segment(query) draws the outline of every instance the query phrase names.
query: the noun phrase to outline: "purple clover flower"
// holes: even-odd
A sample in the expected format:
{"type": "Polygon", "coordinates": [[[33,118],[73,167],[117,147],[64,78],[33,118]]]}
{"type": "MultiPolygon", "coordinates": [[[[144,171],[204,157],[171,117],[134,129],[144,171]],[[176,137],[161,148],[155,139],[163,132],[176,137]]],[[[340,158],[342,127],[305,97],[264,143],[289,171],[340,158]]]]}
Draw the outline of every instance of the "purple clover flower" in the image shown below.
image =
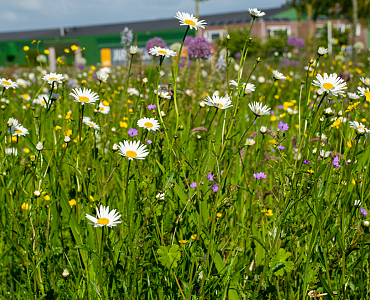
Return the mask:
{"type": "Polygon", "coordinates": [[[363,216],[367,216],[368,213],[367,213],[366,209],[365,209],[361,207],[360,210],[360,211],[363,216]]]}
{"type": "Polygon", "coordinates": [[[148,40],[145,49],[146,47],[146,50],[149,54],[150,49],[154,47],[155,46],[165,48],[167,48],[167,45],[163,39],[159,37],[155,37],[153,38],[148,40]]]}
{"type": "Polygon", "coordinates": [[[278,125],[278,128],[282,131],[284,132],[285,131],[289,129],[288,124],[284,122],[282,122],[280,121],[278,125]]]}
{"type": "Polygon", "coordinates": [[[333,159],[332,163],[335,168],[339,168],[342,166],[340,165],[339,164],[339,156],[337,156],[333,159]]]}
{"type": "Polygon", "coordinates": [[[263,173],[265,172],[261,172],[259,173],[255,173],[253,174],[253,178],[258,179],[256,180],[260,180],[263,179],[267,177],[268,176],[263,173]]]}
{"type": "Polygon", "coordinates": [[[147,109],[149,110],[153,110],[157,107],[156,106],[155,104],[151,104],[147,106],[147,109]]]}
{"type": "Polygon", "coordinates": [[[131,127],[127,133],[132,137],[138,135],[138,130],[133,128],[132,129],[131,127]]]}
{"type": "Polygon", "coordinates": [[[211,43],[205,38],[201,36],[197,37],[196,37],[189,42],[188,50],[189,56],[192,58],[208,59],[211,55],[212,47],[211,48],[211,43]]]}
{"type": "Polygon", "coordinates": [[[220,187],[216,184],[215,183],[212,187],[212,190],[215,192],[217,192],[219,188],[220,187]]]}
{"type": "Polygon", "coordinates": [[[213,179],[214,175],[210,173],[207,174],[207,179],[210,181],[214,181],[214,177],[213,179]]]}
{"type": "Polygon", "coordinates": [[[197,183],[196,182],[192,182],[194,183],[190,184],[191,189],[192,188],[196,188],[197,187],[197,183]]]}
{"type": "Polygon", "coordinates": [[[285,149],[285,147],[283,146],[279,146],[277,147],[279,151],[281,151],[285,149]]]}

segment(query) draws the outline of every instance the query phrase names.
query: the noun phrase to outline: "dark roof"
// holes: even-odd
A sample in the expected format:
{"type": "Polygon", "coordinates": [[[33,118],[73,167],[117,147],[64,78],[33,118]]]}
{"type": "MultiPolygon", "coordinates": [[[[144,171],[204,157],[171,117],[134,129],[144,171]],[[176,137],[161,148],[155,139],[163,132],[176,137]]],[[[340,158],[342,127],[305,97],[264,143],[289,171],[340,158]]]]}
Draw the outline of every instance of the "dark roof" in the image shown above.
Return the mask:
{"type": "MultiPolygon", "coordinates": [[[[61,32],[64,31],[66,37],[72,37],[92,35],[96,35],[113,34],[121,32],[126,26],[135,32],[168,30],[172,29],[179,28],[178,19],[172,18],[171,19],[125,23],[102,25],[78,27],[72,27],[56,29],[13,32],[0,33],[0,41],[10,41],[40,39],[44,39],[62,37],[61,32]]],[[[221,14],[200,16],[200,20],[205,19],[208,27],[242,23],[246,23],[250,21],[251,17],[248,11],[240,12],[221,14]]],[[[272,16],[290,8],[283,6],[279,8],[263,10],[266,14],[263,20],[267,21],[270,20],[269,15],[272,16]]]]}

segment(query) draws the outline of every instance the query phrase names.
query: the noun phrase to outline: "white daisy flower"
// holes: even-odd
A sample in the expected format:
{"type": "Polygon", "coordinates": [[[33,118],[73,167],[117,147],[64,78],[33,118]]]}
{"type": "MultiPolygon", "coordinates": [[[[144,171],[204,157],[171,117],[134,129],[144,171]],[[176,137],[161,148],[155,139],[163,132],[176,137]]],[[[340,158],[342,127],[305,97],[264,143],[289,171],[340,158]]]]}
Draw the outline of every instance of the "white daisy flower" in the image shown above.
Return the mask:
{"type": "Polygon", "coordinates": [[[39,94],[37,98],[33,100],[32,104],[39,104],[45,108],[46,108],[48,103],[47,102],[49,98],[49,95],[45,94],[39,94]]]}
{"type": "Polygon", "coordinates": [[[102,82],[106,83],[109,76],[110,75],[106,72],[105,72],[101,69],[97,72],[96,73],[98,80],[100,80],[102,82]]]}
{"type": "Polygon", "coordinates": [[[24,100],[28,101],[32,99],[31,98],[29,94],[22,94],[21,96],[20,94],[20,98],[23,100],[24,100]]]}
{"type": "Polygon", "coordinates": [[[249,8],[248,10],[250,14],[253,18],[256,18],[264,16],[265,14],[264,12],[260,11],[256,8],[249,8]]]}
{"type": "Polygon", "coordinates": [[[110,74],[111,72],[111,68],[107,67],[104,67],[100,69],[100,71],[110,74]]]}
{"type": "Polygon", "coordinates": [[[367,101],[370,101],[370,92],[369,88],[359,87],[358,88],[359,92],[358,93],[363,96],[365,96],[367,101]]]}
{"type": "Polygon", "coordinates": [[[349,123],[350,127],[356,129],[356,130],[361,128],[364,129],[365,129],[365,126],[363,124],[356,121],[349,121],[349,123]]]}
{"type": "Polygon", "coordinates": [[[270,108],[266,105],[264,105],[264,107],[262,102],[255,102],[253,103],[249,103],[248,105],[249,107],[256,116],[269,115],[270,113],[271,108],[270,108]]]}
{"type": "Polygon", "coordinates": [[[14,89],[18,87],[18,84],[9,79],[1,78],[0,81],[0,87],[6,88],[7,89],[12,88],[14,89]]]}
{"type": "Polygon", "coordinates": [[[62,83],[62,81],[64,78],[62,74],[51,73],[49,74],[44,75],[43,80],[49,82],[47,83],[52,84],[54,82],[58,83],[62,83]]]}
{"type": "Polygon", "coordinates": [[[325,108],[323,111],[324,115],[330,116],[334,115],[334,110],[333,112],[332,108],[328,107],[329,108],[325,108]]]}
{"type": "Polygon", "coordinates": [[[90,215],[86,214],[86,218],[93,222],[94,223],[89,223],[93,225],[95,226],[93,227],[100,227],[107,226],[111,228],[111,227],[115,226],[120,223],[122,222],[119,220],[121,216],[115,209],[109,212],[109,206],[105,208],[102,204],[100,207],[100,212],[98,208],[96,211],[97,215],[97,218],[94,217],[90,215]]]}
{"type": "Polygon", "coordinates": [[[131,55],[136,55],[138,52],[138,47],[136,46],[130,46],[130,50],[129,51],[131,55]]]}
{"type": "Polygon", "coordinates": [[[18,125],[19,123],[17,119],[11,117],[8,119],[7,126],[9,127],[14,126],[14,127],[18,125]]]}
{"type": "Polygon", "coordinates": [[[74,88],[76,89],[72,89],[72,93],[69,94],[73,97],[74,97],[76,102],[80,102],[83,106],[86,103],[92,104],[99,100],[99,96],[94,92],[93,93],[90,89],[84,88],[83,90],[80,88],[74,88]]]}
{"type": "Polygon", "coordinates": [[[207,24],[204,20],[200,21],[191,14],[191,15],[188,13],[180,12],[178,11],[175,17],[177,19],[180,21],[180,26],[189,26],[190,29],[195,29],[202,28],[204,29],[206,24],[207,24]]]}
{"type": "MultiPolygon", "coordinates": [[[[245,89],[246,90],[244,91],[249,93],[255,91],[255,87],[256,88],[254,84],[253,84],[242,82],[240,87],[245,89]]],[[[230,85],[236,86],[237,87],[238,85],[236,81],[234,80],[230,80],[230,85]]]]}
{"type": "Polygon", "coordinates": [[[226,109],[232,106],[230,98],[227,96],[223,97],[219,97],[217,94],[213,94],[212,97],[212,99],[209,95],[205,100],[205,104],[209,106],[213,106],[219,109],[226,109]]]}
{"type": "Polygon", "coordinates": [[[343,95],[344,91],[347,87],[346,82],[345,84],[344,80],[339,77],[334,73],[329,75],[329,77],[327,73],[324,73],[324,77],[323,78],[321,74],[317,74],[316,79],[318,80],[313,80],[313,85],[318,86],[322,93],[323,92],[332,93],[333,95],[338,96],[338,94],[343,95]]]}
{"type": "Polygon", "coordinates": [[[137,121],[137,125],[142,128],[145,128],[151,131],[156,131],[160,126],[159,122],[156,119],[152,118],[147,118],[145,117],[137,121]]]}
{"type": "Polygon", "coordinates": [[[84,123],[90,127],[90,128],[94,128],[96,130],[100,130],[100,127],[88,117],[84,117],[83,119],[83,123],[84,123]]]}
{"type": "Polygon", "coordinates": [[[361,82],[367,86],[370,86],[370,78],[366,77],[367,78],[362,77],[361,79],[360,77],[361,82]]]}
{"type": "Polygon", "coordinates": [[[98,109],[99,112],[104,114],[108,114],[110,110],[110,106],[106,106],[102,103],[100,103],[98,109]]]}
{"type": "MultiPolygon", "coordinates": [[[[171,98],[170,94],[167,91],[163,90],[159,90],[158,93],[158,97],[165,99],[171,99],[171,98]]],[[[157,94],[157,90],[154,90],[154,93],[157,94]]]]}
{"type": "Polygon", "coordinates": [[[139,96],[139,91],[137,89],[133,88],[128,88],[127,91],[130,96],[133,95],[139,96]]]}
{"type": "Polygon", "coordinates": [[[267,132],[267,127],[265,126],[261,126],[260,131],[263,135],[264,134],[267,132]]]}
{"type": "Polygon", "coordinates": [[[290,115],[297,114],[298,114],[298,111],[293,109],[289,107],[288,109],[287,107],[287,111],[290,115]]]}
{"type": "Polygon", "coordinates": [[[128,158],[129,160],[138,159],[145,159],[145,158],[149,153],[146,149],[147,146],[143,144],[141,145],[140,146],[140,141],[128,141],[124,140],[122,144],[122,142],[120,142],[118,147],[119,149],[119,154],[123,156],[128,158]]]}
{"type": "Polygon", "coordinates": [[[318,55],[321,56],[322,56],[328,53],[329,50],[327,48],[323,47],[319,47],[318,50],[318,55]]]}
{"type": "Polygon", "coordinates": [[[158,200],[162,200],[162,202],[165,198],[165,193],[159,193],[154,197],[158,200]]]}
{"type": "Polygon", "coordinates": [[[14,136],[24,136],[30,133],[29,132],[29,131],[21,125],[19,124],[15,126],[12,126],[10,129],[11,134],[14,136]]]}
{"type": "Polygon", "coordinates": [[[164,57],[176,56],[177,54],[178,53],[166,48],[163,48],[155,46],[154,47],[150,49],[149,54],[157,56],[166,56],[164,57]]]}
{"type": "Polygon", "coordinates": [[[360,96],[355,93],[347,93],[348,98],[352,100],[356,100],[360,98],[360,96]]]}
{"type": "Polygon", "coordinates": [[[246,141],[245,145],[247,146],[251,146],[255,144],[255,140],[253,139],[251,139],[247,138],[246,141]]]}
{"type": "Polygon", "coordinates": [[[275,70],[271,73],[273,73],[273,77],[275,80],[286,79],[285,75],[284,77],[283,74],[276,70],[275,70]]]}

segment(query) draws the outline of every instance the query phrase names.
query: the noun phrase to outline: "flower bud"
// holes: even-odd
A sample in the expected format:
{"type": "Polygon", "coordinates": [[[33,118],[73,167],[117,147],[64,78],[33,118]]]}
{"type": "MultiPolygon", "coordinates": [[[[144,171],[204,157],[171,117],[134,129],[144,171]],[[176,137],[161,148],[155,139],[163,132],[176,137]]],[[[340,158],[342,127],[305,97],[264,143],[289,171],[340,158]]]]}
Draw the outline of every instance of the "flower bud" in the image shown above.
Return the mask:
{"type": "Polygon", "coordinates": [[[69,143],[71,140],[72,139],[68,136],[65,136],[64,141],[65,143],[69,143]]]}
{"type": "Polygon", "coordinates": [[[66,278],[70,275],[69,271],[66,269],[65,269],[62,274],[63,277],[66,278]]]}
{"type": "Polygon", "coordinates": [[[38,143],[36,146],[36,150],[41,151],[43,150],[43,143],[39,142],[38,143]]]}
{"type": "Polygon", "coordinates": [[[370,227],[370,221],[366,220],[363,220],[362,223],[363,226],[366,227],[370,227]]]}
{"type": "Polygon", "coordinates": [[[130,54],[133,55],[137,54],[138,52],[138,47],[136,46],[130,46],[130,54]]]}
{"type": "Polygon", "coordinates": [[[33,194],[36,198],[40,197],[41,193],[39,190],[35,190],[33,194]]]}

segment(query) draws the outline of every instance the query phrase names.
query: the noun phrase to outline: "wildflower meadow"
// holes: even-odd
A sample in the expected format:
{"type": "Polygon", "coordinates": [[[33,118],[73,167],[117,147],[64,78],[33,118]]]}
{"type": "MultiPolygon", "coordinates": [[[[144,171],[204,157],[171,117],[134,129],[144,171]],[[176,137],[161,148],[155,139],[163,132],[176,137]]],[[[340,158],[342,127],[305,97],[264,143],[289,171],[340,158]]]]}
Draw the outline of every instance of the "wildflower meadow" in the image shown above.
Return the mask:
{"type": "MultiPolygon", "coordinates": [[[[41,59],[37,67],[6,68],[1,71],[0,178],[0,299],[231,299],[370,299],[369,244],[369,142],[370,128],[368,118],[370,95],[369,65],[349,55],[332,56],[323,44],[310,55],[297,57],[295,64],[284,64],[282,56],[252,56],[248,51],[253,43],[250,33],[254,23],[264,12],[250,8],[252,21],[239,48],[239,58],[230,55],[231,35],[221,39],[216,52],[205,38],[188,34],[207,26],[207,20],[199,20],[186,12],[178,12],[175,17],[184,31],[183,42],[169,48],[159,36],[148,42],[146,51],[153,56],[149,64],[144,65],[137,47],[128,43],[128,64],[112,67],[86,66],[81,70],[68,66],[68,61],[58,57],[58,70],[51,73],[41,59]]],[[[82,49],[74,47],[69,52],[70,57],[82,49]]],[[[290,39],[291,47],[304,41],[290,39]]]]}

